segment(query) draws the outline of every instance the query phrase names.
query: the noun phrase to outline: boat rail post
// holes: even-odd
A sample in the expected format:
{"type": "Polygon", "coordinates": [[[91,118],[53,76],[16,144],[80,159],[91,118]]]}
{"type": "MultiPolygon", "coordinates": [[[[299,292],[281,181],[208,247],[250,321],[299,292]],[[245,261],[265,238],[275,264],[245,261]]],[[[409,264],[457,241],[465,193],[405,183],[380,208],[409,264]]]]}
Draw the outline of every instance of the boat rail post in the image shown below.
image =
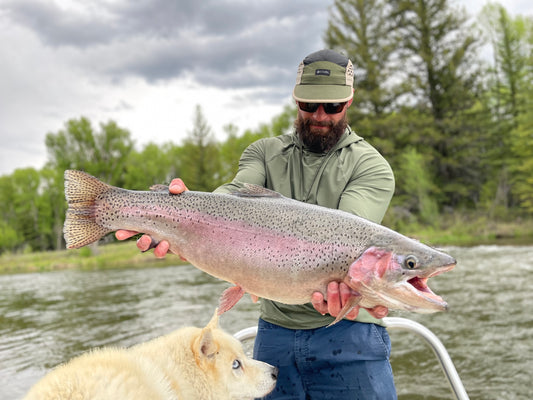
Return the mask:
{"type": "Polygon", "coordinates": [[[446,348],[434,333],[429,329],[423,325],[415,321],[406,318],[394,317],[384,317],[383,321],[388,331],[393,330],[405,330],[416,333],[424,339],[431,348],[438,360],[446,378],[454,395],[456,400],[469,400],[468,395],[446,348]]]}
{"type": "MultiPolygon", "coordinates": [[[[393,330],[405,330],[416,333],[426,341],[433,351],[437,358],[454,395],[455,399],[460,400],[469,400],[468,395],[453,363],[445,347],[435,334],[425,326],[415,321],[409,319],[397,317],[386,317],[382,319],[388,331],[393,330]]],[[[258,329],[256,325],[241,330],[235,333],[234,337],[241,341],[252,339],[256,337],[258,329]]]]}

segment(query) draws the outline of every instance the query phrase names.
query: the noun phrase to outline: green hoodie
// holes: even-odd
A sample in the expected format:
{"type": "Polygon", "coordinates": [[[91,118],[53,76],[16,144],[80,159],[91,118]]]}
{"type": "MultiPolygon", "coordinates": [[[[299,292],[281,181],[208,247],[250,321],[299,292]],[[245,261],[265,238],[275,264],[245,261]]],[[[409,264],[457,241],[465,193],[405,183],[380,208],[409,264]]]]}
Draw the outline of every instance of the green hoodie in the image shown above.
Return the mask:
{"type": "MultiPolygon", "coordinates": [[[[238,171],[233,181],[215,189],[220,193],[230,193],[242,187],[244,183],[256,184],[278,192],[287,197],[308,203],[336,209],[340,209],[379,223],[385,214],[394,191],[394,176],[388,163],[374,148],[348,128],[335,147],[326,153],[314,153],[305,148],[296,134],[261,139],[251,144],[242,154],[238,171]]],[[[329,315],[324,316],[317,312],[310,303],[303,305],[287,305],[268,300],[261,299],[261,318],[269,322],[291,329],[312,329],[328,325],[335,319],[329,315]]],[[[382,323],[370,315],[362,308],[356,321],[365,322],[382,323]]]]}

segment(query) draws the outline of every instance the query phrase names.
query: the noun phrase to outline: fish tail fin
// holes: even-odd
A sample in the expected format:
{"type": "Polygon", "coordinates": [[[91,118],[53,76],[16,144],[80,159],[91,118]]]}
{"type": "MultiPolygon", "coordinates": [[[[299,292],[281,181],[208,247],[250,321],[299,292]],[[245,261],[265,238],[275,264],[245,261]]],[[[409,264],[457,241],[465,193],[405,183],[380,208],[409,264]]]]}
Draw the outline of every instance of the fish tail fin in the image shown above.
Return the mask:
{"type": "Polygon", "coordinates": [[[94,207],[96,198],[101,194],[111,188],[111,186],[82,171],[72,170],[66,170],[64,174],[65,184],[65,195],[68,205],[63,231],[67,249],[78,248],[96,241],[111,231],[95,222],[94,207]]]}

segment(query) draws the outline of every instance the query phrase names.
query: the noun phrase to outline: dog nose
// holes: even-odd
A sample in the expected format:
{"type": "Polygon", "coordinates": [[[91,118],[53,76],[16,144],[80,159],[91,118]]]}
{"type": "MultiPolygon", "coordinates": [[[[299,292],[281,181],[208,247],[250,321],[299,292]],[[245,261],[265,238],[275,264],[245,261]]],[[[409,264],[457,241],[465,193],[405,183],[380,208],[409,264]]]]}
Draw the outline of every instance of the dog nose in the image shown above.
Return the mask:
{"type": "Polygon", "coordinates": [[[278,374],[278,368],[276,367],[271,367],[273,368],[271,374],[272,379],[275,381],[277,380],[278,374]]]}

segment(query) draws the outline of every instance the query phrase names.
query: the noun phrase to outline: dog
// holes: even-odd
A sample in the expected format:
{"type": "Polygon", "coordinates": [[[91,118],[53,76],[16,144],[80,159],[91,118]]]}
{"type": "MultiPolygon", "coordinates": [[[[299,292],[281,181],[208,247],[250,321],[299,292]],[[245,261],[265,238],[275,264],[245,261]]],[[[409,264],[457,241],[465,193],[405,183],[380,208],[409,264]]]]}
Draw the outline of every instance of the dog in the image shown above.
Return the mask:
{"type": "Polygon", "coordinates": [[[205,328],[186,327],[169,334],[126,349],[112,348],[92,350],[54,369],[32,387],[23,400],[64,400],[68,399],[85,400],[123,399],[162,400],[247,400],[265,396],[273,390],[276,383],[278,370],[269,364],[251,359],[245,355],[241,344],[237,339],[220,329],[218,325],[218,314],[216,310],[214,315],[205,328]]]}

